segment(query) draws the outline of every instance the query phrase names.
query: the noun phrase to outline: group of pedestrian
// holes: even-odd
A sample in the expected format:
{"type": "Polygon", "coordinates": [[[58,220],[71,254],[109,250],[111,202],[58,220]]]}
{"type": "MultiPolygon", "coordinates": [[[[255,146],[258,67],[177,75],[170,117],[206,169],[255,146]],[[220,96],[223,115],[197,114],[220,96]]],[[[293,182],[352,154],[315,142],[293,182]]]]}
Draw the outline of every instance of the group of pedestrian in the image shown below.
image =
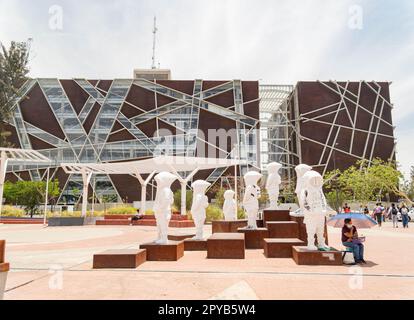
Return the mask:
{"type": "Polygon", "coordinates": [[[408,228],[409,220],[409,210],[405,203],[402,203],[398,208],[393,202],[390,208],[389,208],[387,213],[389,218],[392,220],[394,228],[398,228],[398,215],[400,212],[403,228],[408,228]]]}
{"type": "MultiPolygon", "coordinates": [[[[398,204],[392,203],[390,207],[384,207],[382,203],[376,203],[371,215],[369,209],[367,205],[363,206],[361,203],[359,210],[359,213],[372,216],[371,217],[377,221],[379,227],[382,227],[382,223],[386,221],[387,217],[393,224],[393,228],[398,228],[399,220],[403,220],[402,221],[403,228],[408,228],[410,219],[409,214],[410,211],[408,207],[405,203],[398,204]]],[[[343,212],[346,213],[352,212],[346,203],[343,208],[343,212]]]]}

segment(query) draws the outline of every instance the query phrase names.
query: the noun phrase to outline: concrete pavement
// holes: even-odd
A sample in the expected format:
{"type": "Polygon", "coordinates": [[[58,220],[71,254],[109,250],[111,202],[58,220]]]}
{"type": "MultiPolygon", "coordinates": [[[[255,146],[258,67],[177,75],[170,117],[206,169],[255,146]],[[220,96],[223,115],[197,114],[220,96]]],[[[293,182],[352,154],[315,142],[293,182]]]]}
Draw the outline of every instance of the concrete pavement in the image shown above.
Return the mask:
{"type": "MultiPolygon", "coordinates": [[[[112,227],[98,226],[44,228],[37,225],[14,226],[0,225],[0,237],[7,240],[7,260],[12,264],[6,288],[5,299],[414,299],[414,224],[410,224],[410,229],[393,229],[389,222],[380,228],[359,231],[367,237],[366,248],[367,265],[361,267],[339,266],[297,266],[292,259],[266,259],[262,250],[246,250],[246,260],[208,260],[205,252],[186,252],[183,258],[176,262],[147,262],[135,270],[92,270],[92,254],[108,249],[138,248],[139,244],[154,240],[156,233],[155,227],[134,227],[126,226],[112,227]]],[[[340,229],[329,228],[330,245],[340,249],[340,229]]],[[[206,234],[211,233],[211,226],[206,226],[206,234]]]]}

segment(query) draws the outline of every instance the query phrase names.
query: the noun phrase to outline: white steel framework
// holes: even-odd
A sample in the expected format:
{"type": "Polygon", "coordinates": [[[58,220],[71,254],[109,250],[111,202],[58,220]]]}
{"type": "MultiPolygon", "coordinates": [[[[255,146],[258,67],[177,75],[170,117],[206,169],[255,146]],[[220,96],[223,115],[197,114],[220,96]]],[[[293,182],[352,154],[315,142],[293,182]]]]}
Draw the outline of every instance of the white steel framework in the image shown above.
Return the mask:
{"type": "MultiPolygon", "coordinates": [[[[1,216],[3,200],[3,195],[4,185],[7,169],[8,164],[14,163],[17,164],[49,164],[52,162],[48,158],[36,151],[32,150],[21,149],[7,148],[0,148],[0,218],[1,216]]],[[[47,192],[46,194],[46,204],[47,202],[47,192]]]]}
{"type": "Polygon", "coordinates": [[[293,166],[291,160],[293,153],[290,147],[292,138],[296,128],[290,120],[289,113],[289,98],[293,91],[294,86],[288,85],[260,85],[260,118],[261,122],[260,126],[261,158],[261,166],[262,170],[266,170],[267,164],[271,162],[278,162],[282,164],[284,172],[283,176],[290,182],[293,166]]]}
{"type": "MultiPolygon", "coordinates": [[[[11,124],[16,130],[18,140],[23,149],[33,149],[31,140],[33,137],[50,147],[38,151],[56,162],[50,174],[54,177],[61,163],[107,163],[117,161],[128,161],[162,155],[189,156],[197,156],[197,144],[209,146],[220,153],[226,153],[229,160],[236,153],[251,166],[260,168],[258,140],[256,130],[259,125],[259,120],[244,114],[244,106],[258,101],[258,98],[250,100],[243,99],[242,81],[236,80],[223,82],[214,87],[208,88],[203,87],[204,80],[195,80],[192,94],[179,91],[156,82],[139,79],[114,79],[109,88],[105,90],[84,79],[74,79],[73,81],[88,97],[81,109],[76,110],[63,86],[62,81],[57,79],[29,79],[20,91],[21,100],[16,101],[14,109],[14,118],[11,124]],[[225,150],[208,141],[207,137],[199,135],[199,120],[201,109],[235,122],[238,133],[236,143],[238,150],[225,150]],[[62,138],[30,123],[23,115],[21,103],[27,100],[22,98],[38,85],[50,109],[59,128],[63,134],[62,138]],[[126,98],[136,88],[154,93],[155,105],[150,109],[135,104],[126,98]],[[174,135],[168,136],[157,134],[150,136],[141,130],[140,126],[154,120],[158,126],[165,124],[178,132],[174,135]],[[226,107],[212,103],[212,98],[234,91],[234,106],[226,107]],[[129,140],[110,142],[110,137],[126,131],[133,138],[129,140]],[[136,111],[137,116],[126,116],[123,110],[124,105],[136,111]],[[90,130],[85,130],[85,124],[90,118],[94,118],[90,130]],[[159,98],[171,100],[166,104],[160,104],[159,98]],[[97,115],[93,117],[95,106],[100,106],[97,115]]],[[[118,200],[122,198],[109,175],[100,175],[97,179],[100,186],[97,191],[100,195],[112,193],[118,200]]],[[[83,188],[81,179],[76,175],[70,175],[66,181],[58,201],[63,203],[62,197],[74,198],[73,189],[83,188]]],[[[213,184],[218,180],[226,168],[216,168],[206,180],[213,184]]],[[[37,169],[29,170],[30,175],[38,175],[37,169]]]]}
{"type": "MultiPolygon", "coordinates": [[[[332,80],[328,82],[317,81],[323,86],[333,93],[338,95],[338,102],[315,109],[309,112],[299,114],[297,118],[290,121],[300,128],[300,123],[313,122],[316,129],[320,124],[329,126],[329,132],[327,137],[323,143],[305,135],[301,134],[299,130],[296,130],[297,135],[298,149],[301,149],[300,144],[306,140],[323,147],[318,163],[307,163],[316,168],[320,167],[323,174],[327,172],[329,163],[333,158],[334,162],[336,152],[353,157],[356,160],[366,160],[370,163],[374,160],[378,137],[384,137],[393,141],[394,147],[389,155],[388,159],[393,160],[395,156],[395,140],[393,134],[387,134],[379,132],[380,126],[388,127],[390,132],[394,132],[395,127],[388,121],[383,116],[385,108],[393,108],[393,104],[381,95],[381,86],[376,82],[359,81],[358,86],[358,95],[349,89],[350,82],[342,83],[332,80]],[[372,111],[361,103],[361,90],[363,84],[375,95],[375,101],[372,111]],[[364,142],[363,153],[358,153],[354,151],[355,143],[357,143],[354,139],[356,133],[364,133],[367,137],[364,142]],[[351,130],[351,138],[349,142],[349,146],[338,146],[337,142],[342,130],[351,130]],[[357,126],[358,118],[362,112],[370,116],[369,125],[367,129],[357,126]],[[348,120],[339,124],[339,117],[345,114],[348,120]],[[333,115],[333,120],[326,120],[329,115],[333,115]],[[372,145],[369,144],[372,138],[372,145]],[[374,120],[376,120],[376,124],[374,126],[374,120]]],[[[299,163],[302,162],[301,154],[299,154],[299,163]]]]}
{"type": "MultiPolygon", "coordinates": [[[[142,190],[141,195],[141,210],[145,212],[146,192],[146,187],[155,174],[164,171],[170,172],[176,175],[181,185],[182,190],[181,197],[181,214],[186,215],[186,189],[189,182],[199,170],[206,170],[227,167],[246,165],[246,162],[242,160],[193,157],[169,156],[160,156],[158,157],[144,160],[120,163],[90,164],[65,163],[61,165],[64,170],[67,174],[81,174],[84,184],[88,187],[92,174],[120,174],[131,175],[138,179],[141,185],[142,190]],[[142,174],[150,174],[145,181],[142,177],[142,174]]],[[[86,216],[87,206],[88,188],[83,188],[82,216],[86,216]]]]}

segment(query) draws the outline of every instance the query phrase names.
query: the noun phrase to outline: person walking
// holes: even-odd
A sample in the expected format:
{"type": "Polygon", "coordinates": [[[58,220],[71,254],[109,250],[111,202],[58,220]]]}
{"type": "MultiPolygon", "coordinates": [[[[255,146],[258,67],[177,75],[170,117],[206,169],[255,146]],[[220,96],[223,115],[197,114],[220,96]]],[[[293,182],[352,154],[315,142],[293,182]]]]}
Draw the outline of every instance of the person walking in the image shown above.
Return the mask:
{"type": "Polygon", "coordinates": [[[398,212],[399,212],[397,208],[393,202],[389,210],[389,214],[392,220],[393,226],[393,228],[398,228],[398,212]]]}
{"type": "Polygon", "coordinates": [[[402,219],[403,228],[408,228],[409,219],[408,212],[409,212],[407,207],[404,202],[402,204],[399,211],[400,211],[402,219]]]}
{"type": "Polygon", "coordinates": [[[382,227],[383,213],[383,208],[380,203],[377,203],[375,208],[374,211],[374,216],[377,222],[379,227],[382,227]]]}

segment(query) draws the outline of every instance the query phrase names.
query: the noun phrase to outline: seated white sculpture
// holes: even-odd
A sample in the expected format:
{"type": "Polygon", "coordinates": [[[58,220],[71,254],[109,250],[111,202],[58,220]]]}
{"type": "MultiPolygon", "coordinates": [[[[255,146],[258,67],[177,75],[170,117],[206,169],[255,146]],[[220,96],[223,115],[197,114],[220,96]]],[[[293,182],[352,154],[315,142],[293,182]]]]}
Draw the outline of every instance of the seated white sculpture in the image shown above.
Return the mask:
{"type": "Polygon", "coordinates": [[[280,189],[281,179],[281,175],[280,177],[279,171],[282,167],[282,165],[278,163],[274,162],[269,164],[268,164],[267,168],[268,172],[268,176],[266,184],[266,189],[268,193],[270,202],[270,206],[269,209],[273,210],[277,210],[278,208],[278,201],[280,189]]]}
{"type": "Polygon", "coordinates": [[[226,221],[233,221],[237,220],[236,203],[235,198],[234,200],[235,192],[232,190],[227,190],[224,194],[224,201],[223,208],[224,216],[226,221]]]}
{"type": "Polygon", "coordinates": [[[196,227],[196,235],[192,238],[195,240],[204,240],[203,229],[205,223],[206,217],[206,209],[209,205],[208,198],[205,194],[207,189],[211,184],[203,180],[198,180],[192,183],[193,193],[193,200],[191,210],[192,215],[194,223],[196,227]]]}
{"type": "Polygon", "coordinates": [[[323,191],[323,177],[317,172],[312,170],[306,173],[303,177],[303,182],[304,184],[301,195],[301,199],[304,209],[304,222],[306,225],[308,248],[310,250],[315,250],[319,249],[315,245],[315,235],[316,233],[318,246],[321,249],[328,249],[324,235],[326,217],[327,207],[327,203],[323,191]]]}
{"type": "Polygon", "coordinates": [[[305,164],[301,164],[297,166],[296,165],[295,169],[297,177],[297,182],[295,192],[297,196],[299,204],[300,214],[302,217],[304,213],[304,209],[303,204],[301,198],[301,194],[304,186],[303,177],[306,173],[312,170],[312,167],[309,166],[305,164]]]}
{"type": "Polygon", "coordinates": [[[171,190],[171,185],[177,178],[176,176],[170,173],[166,172],[162,172],[154,177],[157,184],[157,190],[153,209],[154,209],[158,232],[158,237],[155,243],[160,244],[168,244],[168,228],[169,222],[171,218],[171,206],[174,201],[173,193],[171,190]]]}
{"type": "Polygon", "coordinates": [[[263,175],[255,171],[251,171],[245,174],[244,179],[246,186],[245,192],[243,200],[243,206],[247,214],[248,218],[248,224],[247,229],[257,229],[257,218],[258,214],[259,206],[258,198],[260,197],[260,189],[257,185],[262,176],[263,175]]]}

